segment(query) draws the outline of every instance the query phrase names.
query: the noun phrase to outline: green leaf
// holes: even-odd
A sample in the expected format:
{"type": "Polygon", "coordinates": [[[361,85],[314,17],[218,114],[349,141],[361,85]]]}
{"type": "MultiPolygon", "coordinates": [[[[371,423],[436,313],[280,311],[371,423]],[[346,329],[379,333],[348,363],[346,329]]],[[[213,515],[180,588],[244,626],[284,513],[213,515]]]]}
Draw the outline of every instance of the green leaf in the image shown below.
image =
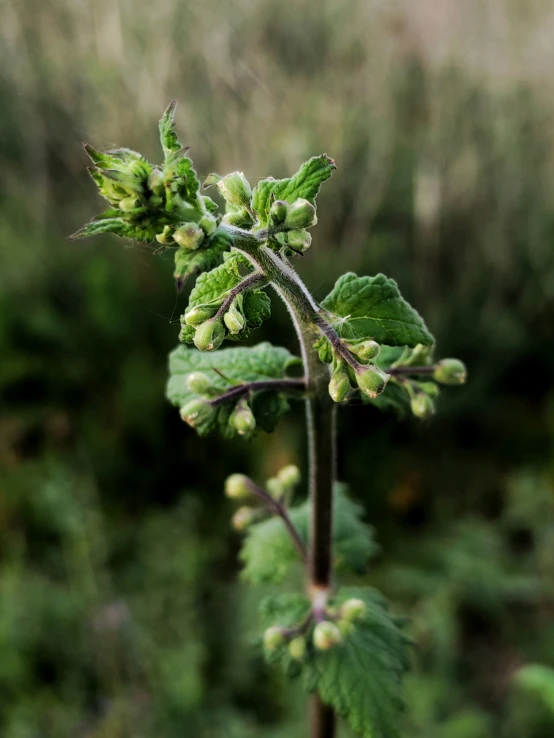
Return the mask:
{"type": "Polygon", "coordinates": [[[402,297],[395,281],[380,274],[374,277],[359,277],[353,273],[347,273],[339,278],[330,294],[323,300],[322,305],[330,314],[330,320],[341,337],[352,340],[369,339],[391,346],[415,346],[419,344],[430,345],[434,340],[421,317],[402,297]]]}
{"type": "MultiPolygon", "coordinates": [[[[400,726],[404,703],[401,678],[409,666],[409,650],[410,640],[403,630],[406,620],[390,614],[386,601],[377,591],[369,588],[345,588],[340,590],[331,605],[339,605],[351,598],[362,599],[367,607],[365,613],[357,619],[348,635],[344,635],[341,643],[325,651],[316,650],[310,642],[304,662],[293,661],[285,645],[265,654],[271,663],[280,662],[289,676],[299,676],[305,689],[310,692],[317,692],[325,703],[333,707],[338,715],[346,719],[355,733],[365,738],[401,738],[400,726]]],[[[301,596],[281,595],[264,601],[260,609],[263,627],[280,626],[290,627],[299,624],[306,615],[305,601],[301,596]]]]}
{"type": "Polygon", "coordinates": [[[181,149],[182,147],[177,137],[175,130],[175,113],[176,103],[174,100],[167,108],[159,122],[159,130],[161,143],[166,159],[168,155],[181,149]]]}
{"type": "Polygon", "coordinates": [[[189,277],[197,273],[208,271],[222,262],[224,253],[230,249],[233,243],[232,238],[224,230],[218,230],[209,241],[206,245],[194,251],[190,251],[185,249],[177,249],[175,253],[175,270],[174,275],[180,285],[184,284],[189,277]]]}
{"type": "Polygon", "coordinates": [[[252,207],[258,216],[261,225],[267,225],[269,220],[269,210],[271,205],[272,197],[292,203],[299,198],[303,198],[315,205],[315,199],[320,189],[321,184],[329,178],[336,167],[334,160],[325,154],[313,157],[303,164],[293,177],[280,180],[270,178],[260,181],[253,191],[252,196],[252,207]]]}
{"type": "Polygon", "coordinates": [[[176,209],[182,216],[181,220],[197,220],[194,216],[203,213],[205,208],[200,191],[200,184],[192,161],[187,155],[188,148],[182,148],[178,150],[168,154],[164,166],[164,178],[166,189],[166,209],[170,212],[176,209]],[[196,213],[192,210],[181,210],[188,205],[196,209],[196,213]]]}
{"type": "MultiPolygon", "coordinates": [[[[249,527],[240,555],[244,565],[242,576],[252,583],[281,582],[288,571],[299,559],[299,554],[279,517],[273,517],[249,527]]],[[[340,570],[352,571],[358,574],[364,573],[371,558],[379,549],[373,538],[373,529],[361,521],[363,508],[346,496],[346,485],[336,484],[333,508],[333,536],[336,567],[340,570]]],[[[289,515],[303,541],[307,545],[309,532],[310,504],[307,500],[302,504],[289,509],[289,515]]]]}
{"type": "MultiPolygon", "coordinates": [[[[213,390],[213,397],[217,396],[232,388],[235,384],[285,378],[289,368],[300,363],[299,359],[283,348],[275,347],[268,343],[261,343],[253,347],[224,349],[213,352],[203,352],[183,346],[178,347],[169,356],[169,378],[166,391],[166,396],[172,404],[180,408],[200,396],[189,389],[187,385],[187,376],[193,372],[203,372],[209,377],[213,390]]],[[[274,391],[263,390],[254,394],[251,404],[258,428],[264,430],[272,430],[282,414],[288,410],[286,399],[274,391]]],[[[218,427],[225,437],[233,437],[237,431],[227,423],[234,407],[234,402],[217,405],[217,413],[211,425],[203,429],[202,434],[207,433],[218,427]]]]}
{"type": "Polygon", "coordinates": [[[141,228],[120,218],[113,218],[107,217],[102,219],[92,221],[70,236],[70,240],[75,240],[105,233],[112,233],[118,236],[128,238],[147,243],[155,239],[155,230],[151,228],[141,228]]]}
{"type": "Polygon", "coordinates": [[[550,667],[539,664],[528,664],[520,669],[516,674],[515,680],[517,685],[524,690],[535,695],[540,698],[543,703],[554,716],[554,669],[550,667]]]}

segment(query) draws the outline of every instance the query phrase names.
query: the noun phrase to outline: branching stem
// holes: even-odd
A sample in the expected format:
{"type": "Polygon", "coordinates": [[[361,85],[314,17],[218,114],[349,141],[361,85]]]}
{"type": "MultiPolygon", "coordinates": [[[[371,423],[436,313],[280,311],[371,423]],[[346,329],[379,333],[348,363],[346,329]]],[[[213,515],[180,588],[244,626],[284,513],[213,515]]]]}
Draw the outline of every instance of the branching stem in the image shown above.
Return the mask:
{"type": "Polygon", "coordinates": [[[265,281],[264,275],[260,272],[257,271],[248,276],[232,289],[218,310],[214,317],[220,319],[226,313],[235,298],[240,294],[251,288],[255,285],[265,281]]]}
{"type": "Polygon", "coordinates": [[[213,406],[217,406],[254,391],[272,390],[280,392],[288,392],[295,393],[304,391],[306,388],[306,383],[304,379],[276,379],[274,380],[266,380],[239,384],[234,386],[230,389],[208,402],[213,406]]]}

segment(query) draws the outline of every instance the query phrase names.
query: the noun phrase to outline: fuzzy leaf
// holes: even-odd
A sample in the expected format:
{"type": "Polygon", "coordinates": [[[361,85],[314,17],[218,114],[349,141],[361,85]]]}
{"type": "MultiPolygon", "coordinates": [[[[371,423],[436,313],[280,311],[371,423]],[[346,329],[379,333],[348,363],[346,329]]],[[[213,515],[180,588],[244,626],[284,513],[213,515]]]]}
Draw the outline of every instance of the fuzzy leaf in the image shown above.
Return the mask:
{"type": "MultiPolygon", "coordinates": [[[[213,352],[201,352],[195,349],[180,346],[169,355],[169,378],[166,391],[166,396],[172,404],[180,408],[200,396],[190,391],[187,385],[188,375],[193,372],[203,372],[209,377],[214,397],[228,390],[236,383],[261,381],[269,379],[280,379],[286,377],[287,370],[301,361],[284,349],[265,342],[252,347],[223,349],[213,352]]],[[[251,404],[258,429],[272,431],[280,416],[288,410],[288,403],[284,397],[273,391],[263,390],[254,394],[251,404]]],[[[233,403],[225,403],[218,406],[216,415],[210,425],[202,430],[202,435],[218,427],[225,437],[232,437],[236,431],[228,423],[229,417],[233,409],[233,403]]]]}
{"type": "Polygon", "coordinates": [[[92,221],[70,236],[70,240],[75,240],[105,233],[112,233],[118,236],[128,238],[147,243],[152,241],[155,237],[155,231],[151,228],[145,229],[119,218],[106,217],[102,219],[92,221]]]}
{"type": "MultiPolygon", "coordinates": [[[[299,560],[299,555],[280,519],[276,516],[249,527],[240,556],[244,564],[243,577],[252,583],[270,582],[275,583],[281,582],[291,566],[299,560]]],[[[339,570],[347,570],[360,574],[364,572],[371,557],[379,550],[373,539],[373,529],[361,521],[363,509],[347,497],[345,485],[336,484],[333,512],[333,535],[335,555],[335,564],[339,570]]],[[[305,544],[308,540],[310,505],[308,501],[289,510],[290,517],[305,544]]]]}
{"type": "MultiPolygon", "coordinates": [[[[331,705],[341,717],[347,720],[354,732],[364,738],[400,738],[400,725],[404,704],[401,679],[409,664],[409,639],[403,630],[405,620],[391,615],[385,599],[377,592],[369,588],[345,588],[340,590],[332,605],[338,605],[350,598],[360,598],[366,603],[366,612],[355,622],[350,634],[344,635],[341,643],[325,651],[318,651],[310,642],[305,660],[301,663],[292,659],[285,645],[265,654],[271,663],[280,662],[288,676],[299,676],[305,689],[310,692],[317,692],[325,703],[331,705]]],[[[264,627],[298,625],[305,616],[305,602],[301,596],[280,595],[263,601],[260,611],[264,627]]]]}
{"type": "Polygon", "coordinates": [[[181,149],[182,147],[177,137],[175,130],[175,113],[176,103],[174,100],[167,108],[159,122],[160,141],[166,158],[172,153],[181,149]]]}
{"type": "Polygon", "coordinates": [[[322,302],[322,306],[329,311],[331,322],[341,337],[352,340],[369,339],[391,346],[408,346],[413,347],[418,344],[429,345],[433,343],[433,339],[420,315],[402,297],[395,281],[380,274],[374,277],[359,277],[353,273],[347,273],[338,279],[332,291],[322,302]]]}
{"type": "MultiPolygon", "coordinates": [[[[182,200],[196,208],[200,214],[205,208],[200,193],[200,184],[192,161],[187,155],[188,148],[182,148],[168,154],[164,166],[164,179],[166,187],[166,195],[167,211],[183,208],[182,200]]],[[[195,220],[191,213],[187,218],[195,220]]]]}
{"type": "Polygon", "coordinates": [[[336,167],[334,160],[325,154],[313,157],[303,164],[293,177],[280,180],[276,180],[272,178],[260,181],[253,191],[252,196],[252,207],[262,225],[267,225],[272,197],[292,203],[299,198],[305,198],[313,204],[323,182],[330,178],[332,172],[336,167]]]}
{"type": "Polygon", "coordinates": [[[190,251],[185,249],[177,249],[175,253],[175,277],[181,285],[191,276],[197,273],[208,271],[222,262],[224,253],[230,249],[232,245],[232,238],[224,231],[218,230],[209,241],[207,245],[200,248],[194,251],[190,251]]]}

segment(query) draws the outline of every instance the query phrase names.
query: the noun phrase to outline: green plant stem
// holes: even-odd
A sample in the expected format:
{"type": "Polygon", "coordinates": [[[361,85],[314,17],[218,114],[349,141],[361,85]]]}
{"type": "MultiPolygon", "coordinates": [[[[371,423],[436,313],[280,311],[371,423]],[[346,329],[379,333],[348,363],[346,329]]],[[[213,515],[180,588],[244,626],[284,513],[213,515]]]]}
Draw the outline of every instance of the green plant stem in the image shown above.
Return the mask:
{"type": "MultiPolygon", "coordinates": [[[[335,476],[335,439],[334,404],[328,393],[329,370],[319,359],[313,345],[319,336],[320,308],[296,273],[285,260],[281,258],[249,233],[235,229],[235,244],[267,278],[287,306],[298,336],[304,368],[307,391],[306,404],[309,468],[309,491],[312,513],[308,554],[309,576],[309,590],[312,600],[316,600],[320,608],[325,602],[332,588],[332,528],[333,488],[335,476]]],[[[312,705],[312,738],[332,738],[335,734],[335,714],[315,696],[312,705]]]]}
{"type": "Polygon", "coordinates": [[[267,380],[252,382],[238,384],[209,401],[209,405],[217,406],[229,401],[234,400],[242,395],[257,391],[270,390],[287,393],[295,394],[306,390],[306,383],[304,379],[277,379],[275,380],[267,380]]]}

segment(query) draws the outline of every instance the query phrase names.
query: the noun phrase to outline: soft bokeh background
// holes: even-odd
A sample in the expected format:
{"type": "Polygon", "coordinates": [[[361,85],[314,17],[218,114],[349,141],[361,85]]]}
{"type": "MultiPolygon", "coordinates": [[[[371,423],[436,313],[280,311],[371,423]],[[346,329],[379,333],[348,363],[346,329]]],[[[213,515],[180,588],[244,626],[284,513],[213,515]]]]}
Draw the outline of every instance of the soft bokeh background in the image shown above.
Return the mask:
{"type": "MultiPolygon", "coordinates": [[[[156,122],[169,100],[178,99],[178,126],[201,174],[241,169],[251,178],[287,175],[313,153],[328,152],[340,167],[320,195],[320,224],[300,270],[319,299],[345,269],[393,276],[436,334],[441,354],[463,357],[471,374],[467,388],[444,392],[439,415],[429,426],[397,421],[367,407],[344,410],[341,419],[341,475],[377,530],[382,549],[366,580],[386,591],[398,611],[410,614],[417,643],[408,689],[405,738],[548,738],[554,734],[554,672],[526,665],[554,666],[554,5],[544,0],[294,1],[190,0],[3,0],[0,4],[0,661],[0,734],[5,738],[305,737],[304,697],[265,667],[251,642],[256,634],[255,603],[262,593],[247,591],[238,581],[237,538],[228,525],[232,509],[220,492],[230,471],[247,471],[262,480],[284,463],[304,462],[301,408],[292,413],[276,432],[249,445],[197,439],[163,398],[167,353],[176,344],[178,308],[169,260],[110,237],[70,244],[65,237],[100,209],[81,146],[83,138],[98,147],[123,144],[158,158],[156,122]]],[[[277,304],[273,321],[254,337],[296,347],[285,313],[277,304]]]]}

